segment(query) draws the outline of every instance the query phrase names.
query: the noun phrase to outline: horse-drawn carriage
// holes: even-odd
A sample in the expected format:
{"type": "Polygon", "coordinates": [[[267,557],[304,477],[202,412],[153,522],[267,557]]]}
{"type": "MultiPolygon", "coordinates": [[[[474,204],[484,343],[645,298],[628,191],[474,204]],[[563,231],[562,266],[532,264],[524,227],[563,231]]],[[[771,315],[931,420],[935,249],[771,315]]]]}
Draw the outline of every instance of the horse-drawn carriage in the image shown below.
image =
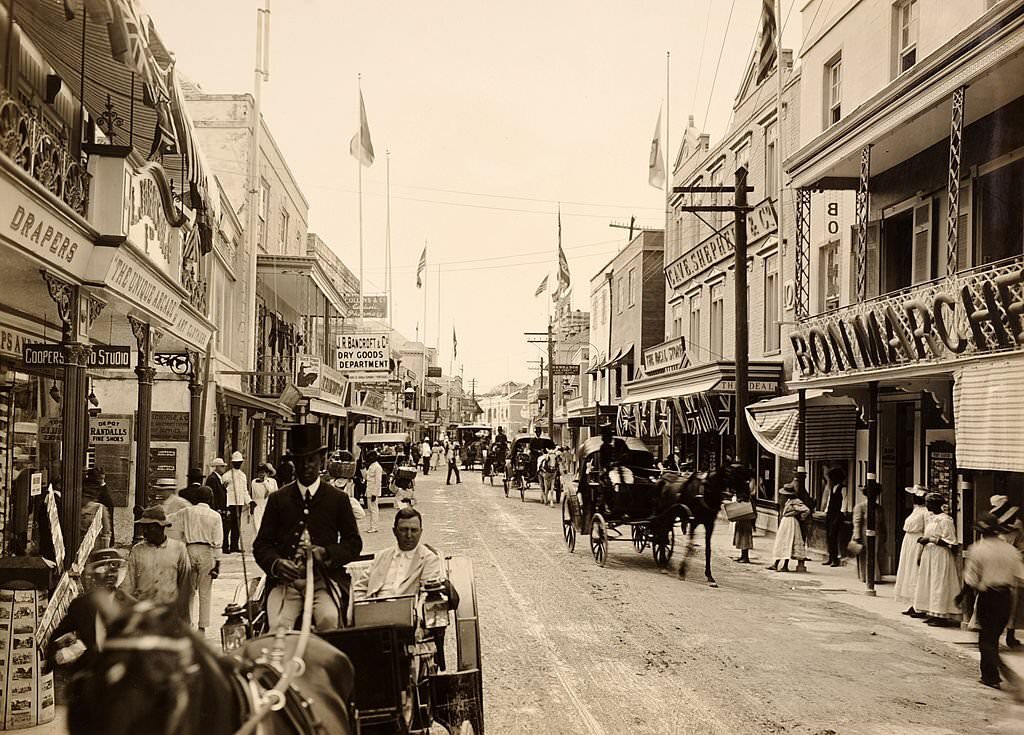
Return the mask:
{"type": "Polygon", "coordinates": [[[658,481],[661,474],[652,452],[637,438],[614,437],[610,446],[604,449],[601,437],[591,437],[578,448],[578,458],[581,470],[576,492],[563,488],[562,511],[563,538],[570,553],[574,550],[578,534],[589,536],[591,553],[598,564],[604,566],[607,560],[609,541],[630,541],[639,554],[650,547],[656,564],[661,568],[667,567],[674,551],[675,541],[675,523],[688,519],[688,509],[680,503],[662,504],[658,481]]]}
{"type": "Polygon", "coordinates": [[[412,464],[412,436],[407,433],[374,433],[364,435],[355,442],[360,451],[356,469],[356,476],[361,485],[362,470],[366,468],[364,457],[369,450],[377,451],[377,459],[383,470],[384,478],[380,502],[395,502],[396,497],[400,497],[405,493],[411,493],[415,488],[416,469],[412,464]]]}
{"type": "Polygon", "coordinates": [[[482,467],[485,461],[486,450],[490,447],[493,435],[493,427],[481,424],[462,424],[455,427],[455,437],[460,445],[460,459],[463,469],[474,469],[478,464],[482,467]]]}
{"type": "Polygon", "coordinates": [[[511,444],[509,453],[505,463],[505,471],[504,486],[505,496],[508,497],[510,484],[515,486],[520,492],[521,500],[525,502],[525,493],[531,483],[539,484],[538,471],[538,460],[543,453],[555,447],[553,440],[545,435],[539,436],[532,436],[521,434],[516,436],[511,444]]]}
{"type": "MultiPolygon", "coordinates": [[[[508,441],[495,441],[484,452],[482,468],[482,480],[489,480],[493,487],[496,475],[500,474],[504,477],[509,446],[508,441]]],[[[503,478],[503,484],[505,487],[507,496],[507,484],[503,478]]]]}

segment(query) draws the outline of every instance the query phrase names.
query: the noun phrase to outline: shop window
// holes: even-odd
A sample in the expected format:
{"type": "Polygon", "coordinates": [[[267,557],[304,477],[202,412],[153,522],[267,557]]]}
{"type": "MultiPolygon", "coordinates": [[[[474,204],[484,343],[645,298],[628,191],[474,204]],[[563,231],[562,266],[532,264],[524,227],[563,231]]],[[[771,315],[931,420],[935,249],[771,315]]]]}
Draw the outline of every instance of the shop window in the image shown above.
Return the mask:
{"type": "Polygon", "coordinates": [[[724,289],[722,284],[717,284],[711,287],[711,300],[710,325],[711,329],[709,349],[713,360],[723,360],[724,322],[724,289]]]}
{"type": "MultiPolygon", "coordinates": [[[[779,304],[780,300],[778,258],[778,253],[773,253],[764,258],[764,302],[763,306],[764,322],[764,349],[765,353],[777,352],[780,348],[780,325],[779,304]]],[[[750,301],[748,296],[748,309],[750,301]]]]}
{"type": "Polygon", "coordinates": [[[1024,234],[1024,160],[1019,160],[984,175],[977,179],[976,215],[978,219],[978,232],[980,241],[975,247],[974,265],[983,265],[1019,255],[1023,252],[1024,234]]]}

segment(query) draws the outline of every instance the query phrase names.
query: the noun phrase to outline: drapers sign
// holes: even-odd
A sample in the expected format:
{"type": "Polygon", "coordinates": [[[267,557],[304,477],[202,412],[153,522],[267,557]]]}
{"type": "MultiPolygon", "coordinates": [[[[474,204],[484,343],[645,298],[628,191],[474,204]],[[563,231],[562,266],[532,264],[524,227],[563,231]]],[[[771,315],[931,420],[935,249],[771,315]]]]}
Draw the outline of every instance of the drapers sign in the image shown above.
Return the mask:
{"type": "MultiPolygon", "coordinates": [[[[713,234],[686,252],[666,267],[665,272],[668,284],[672,289],[677,289],[690,279],[728,257],[734,253],[734,228],[727,227],[717,233],[713,234]]],[[[765,199],[748,213],[747,224],[748,246],[777,230],[777,216],[771,199],[765,199]]]]}
{"type": "Polygon", "coordinates": [[[846,374],[923,363],[950,363],[966,357],[1003,351],[1020,351],[1024,345],[1024,258],[1018,257],[989,267],[927,284],[916,289],[844,308],[802,322],[799,329],[790,335],[797,367],[804,377],[846,374]]]}
{"type": "Polygon", "coordinates": [[[678,337],[647,349],[643,351],[643,362],[645,374],[659,370],[679,368],[683,364],[685,357],[685,342],[683,337],[678,337]]]}

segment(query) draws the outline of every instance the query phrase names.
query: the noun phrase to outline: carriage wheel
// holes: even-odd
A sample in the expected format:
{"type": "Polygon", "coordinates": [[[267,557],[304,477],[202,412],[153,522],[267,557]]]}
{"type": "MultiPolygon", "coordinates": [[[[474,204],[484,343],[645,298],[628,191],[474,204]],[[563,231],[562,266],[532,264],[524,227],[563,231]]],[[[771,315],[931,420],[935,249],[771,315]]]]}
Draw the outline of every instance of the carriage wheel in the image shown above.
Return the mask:
{"type": "Polygon", "coordinates": [[[525,502],[525,492],[528,486],[528,480],[523,476],[521,475],[517,478],[522,502],[525,502]]]}
{"type": "Polygon", "coordinates": [[[608,543],[607,526],[605,521],[600,514],[595,514],[592,521],[590,533],[590,542],[592,554],[596,563],[601,567],[605,566],[607,559],[608,543]]]}
{"type": "Polygon", "coordinates": [[[573,510],[569,502],[569,497],[565,496],[562,500],[561,511],[562,515],[563,533],[564,538],[567,548],[570,553],[574,552],[576,540],[576,532],[574,515],[572,511],[573,510]]]}
{"type": "Polygon", "coordinates": [[[507,499],[509,496],[509,482],[507,476],[503,476],[503,483],[504,495],[507,499]]]}
{"type": "Polygon", "coordinates": [[[642,553],[646,550],[648,543],[648,530],[646,526],[640,525],[632,525],[632,542],[637,553],[642,553]]]}
{"type": "Polygon", "coordinates": [[[655,540],[652,544],[653,557],[658,567],[663,569],[667,567],[672,556],[674,549],[675,538],[674,529],[670,527],[666,535],[659,539],[655,540]]]}

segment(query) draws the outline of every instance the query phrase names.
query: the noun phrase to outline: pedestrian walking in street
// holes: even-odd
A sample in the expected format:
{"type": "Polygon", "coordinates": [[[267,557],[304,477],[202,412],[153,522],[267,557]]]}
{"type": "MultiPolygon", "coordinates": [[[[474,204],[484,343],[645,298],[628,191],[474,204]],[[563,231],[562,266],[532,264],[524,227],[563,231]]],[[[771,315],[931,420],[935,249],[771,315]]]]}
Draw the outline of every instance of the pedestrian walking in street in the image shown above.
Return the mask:
{"type": "Polygon", "coordinates": [[[349,498],[351,507],[355,518],[359,520],[365,519],[366,513],[361,504],[354,496],[354,479],[356,463],[352,454],[345,450],[339,450],[333,460],[328,463],[328,482],[338,490],[344,492],[349,498]]]}
{"type": "Polygon", "coordinates": [[[213,491],[208,486],[201,486],[196,495],[195,503],[170,515],[167,519],[180,528],[192,568],[192,590],[190,595],[189,610],[193,605],[192,600],[198,595],[198,629],[203,634],[210,625],[210,607],[212,595],[212,584],[219,574],[220,556],[223,543],[223,532],[220,515],[212,509],[213,491]]]}
{"type": "Polygon", "coordinates": [[[254,543],[253,552],[256,561],[268,576],[267,617],[271,632],[281,628],[292,629],[302,610],[305,580],[306,557],[298,545],[306,531],[312,545],[309,551],[314,564],[313,622],[318,630],[333,630],[345,621],[344,612],[348,607],[349,579],[344,566],[356,558],[362,549],[362,542],[347,494],[320,479],[320,471],[328,449],[321,442],[320,426],[315,424],[298,424],[290,428],[289,443],[295,465],[296,479],[269,496],[262,526],[254,543]]]}
{"type": "MultiPolygon", "coordinates": [[[[866,497],[855,505],[852,513],[853,529],[852,540],[859,547],[859,551],[856,555],[858,579],[863,582],[867,582],[867,551],[866,547],[867,527],[867,515],[868,501],[866,497]]],[[[886,566],[885,542],[887,538],[887,529],[883,513],[879,512],[875,517],[875,540],[874,573],[873,579],[877,582],[882,580],[882,571],[886,566]]],[[[864,495],[873,494],[876,501],[881,493],[881,486],[876,483],[872,483],[863,489],[864,495]]]]}
{"type": "Polygon", "coordinates": [[[745,492],[738,491],[734,496],[734,501],[740,503],[749,503],[754,512],[751,518],[738,520],[734,523],[733,540],[734,547],[740,550],[740,555],[736,562],[750,564],[749,552],[754,548],[753,533],[756,523],[756,507],[753,490],[757,481],[756,477],[753,477],[747,487],[745,492]]]}
{"type": "Polygon", "coordinates": [[[157,505],[144,510],[137,523],[141,530],[143,541],[136,543],[129,553],[126,576],[119,590],[134,601],[146,601],[171,607],[183,622],[190,624],[189,602],[192,588],[192,565],[183,542],[166,537],[166,528],[171,525],[162,506],[157,505]]]}
{"type": "Polygon", "coordinates": [[[447,451],[446,442],[440,439],[435,441],[432,447],[432,461],[431,468],[435,470],[440,469],[445,460],[447,451]]]}
{"type": "Polygon", "coordinates": [[[112,533],[112,517],[108,509],[101,499],[105,485],[104,472],[96,468],[91,468],[85,472],[82,488],[82,496],[83,504],[80,516],[80,533],[83,538],[91,526],[97,514],[101,515],[100,533],[96,540],[94,549],[103,549],[111,546],[112,533]]]}
{"type": "MultiPolygon", "coordinates": [[[[1017,506],[1012,506],[1007,496],[1003,495],[996,495],[989,498],[993,509],[992,512],[1005,530],[1001,535],[1002,539],[1016,549],[1020,556],[1024,561],[1024,521],[1017,506]]],[[[1016,635],[1016,630],[1024,630],[1024,584],[1020,583],[1013,587],[1011,594],[1011,606],[1010,617],[1006,627],[1006,645],[1012,649],[1017,648],[1021,645],[1016,635]]]]}
{"type": "Polygon", "coordinates": [[[376,533],[379,529],[379,506],[378,501],[383,491],[384,473],[376,451],[371,449],[367,451],[366,456],[367,465],[364,472],[367,502],[367,506],[370,516],[370,522],[369,533],[376,533]]]}
{"type": "Polygon", "coordinates": [[[275,478],[276,474],[273,466],[268,461],[259,465],[256,470],[256,478],[251,482],[250,492],[252,500],[255,505],[253,512],[253,521],[257,530],[261,524],[268,497],[279,489],[275,478]]]}
{"type": "Polygon", "coordinates": [[[228,467],[222,458],[218,457],[211,462],[211,471],[204,484],[212,489],[214,497],[212,508],[221,515],[224,543],[221,551],[225,554],[231,552],[228,545],[230,524],[230,513],[227,503],[227,494],[223,475],[228,467]]]}
{"type": "Polygon", "coordinates": [[[908,609],[903,611],[903,615],[918,616],[913,604],[919,567],[918,560],[920,549],[918,541],[923,535],[928,512],[925,506],[925,498],[929,490],[920,484],[905,489],[912,496],[913,508],[903,525],[904,536],[900,550],[894,595],[897,600],[911,603],[908,609]]]}
{"type": "Polygon", "coordinates": [[[977,616],[980,627],[978,642],[980,657],[981,684],[999,689],[1003,679],[1019,701],[1024,703],[1024,691],[1013,670],[1002,661],[999,652],[999,639],[1010,618],[1012,589],[1024,582],[1024,563],[1016,549],[999,537],[1000,532],[1007,530],[992,513],[983,513],[974,525],[982,537],[968,549],[965,555],[964,582],[977,592],[977,616]]]}
{"type": "Polygon", "coordinates": [[[228,514],[228,541],[229,553],[238,553],[242,551],[242,534],[243,524],[251,521],[251,512],[254,505],[249,490],[248,480],[245,473],[241,468],[244,461],[243,455],[237,449],[231,456],[231,467],[224,473],[223,478],[227,498],[228,514]]]}
{"type": "Polygon", "coordinates": [[[425,437],[420,448],[420,460],[422,464],[422,469],[424,476],[429,474],[432,451],[431,445],[428,439],[425,437]]]}
{"type": "Polygon", "coordinates": [[[552,448],[545,451],[538,459],[538,476],[540,484],[541,494],[541,501],[543,505],[550,506],[554,504],[554,485],[556,476],[558,469],[558,462],[555,449],[552,448]]]}
{"type": "Polygon", "coordinates": [[[955,600],[961,589],[961,581],[956,558],[958,547],[955,525],[952,519],[943,509],[946,497],[934,492],[926,495],[926,507],[929,512],[922,537],[917,542],[922,548],[919,554],[919,568],[913,603],[916,612],[924,614],[928,624],[934,626],[948,625],[961,617],[960,609],[955,600]]]}
{"type": "Polygon", "coordinates": [[[779,497],[784,503],[773,549],[773,561],[769,568],[774,571],[788,572],[790,559],[798,562],[806,560],[806,547],[800,527],[800,523],[811,513],[810,508],[799,499],[792,483],[788,483],[779,489],[779,497]],[[783,566],[778,567],[781,561],[783,566]]]}
{"type": "Polygon", "coordinates": [[[452,442],[449,446],[447,450],[448,471],[446,484],[451,485],[451,478],[454,470],[456,480],[456,484],[461,484],[461,481],[458,464],[459,460],[459,442],[452,442]]]}
{"type": "Polygon", "coordinates": [[[826,474],[827,480],[827,494],[825,523],[828,558],[822,563],[827,566],[838,567],[841,563],[841,536],[844,523],[844,512],[847,493],[846,485],[847,473],[846,467],[837,467],[829,468],[826,474]]]}

